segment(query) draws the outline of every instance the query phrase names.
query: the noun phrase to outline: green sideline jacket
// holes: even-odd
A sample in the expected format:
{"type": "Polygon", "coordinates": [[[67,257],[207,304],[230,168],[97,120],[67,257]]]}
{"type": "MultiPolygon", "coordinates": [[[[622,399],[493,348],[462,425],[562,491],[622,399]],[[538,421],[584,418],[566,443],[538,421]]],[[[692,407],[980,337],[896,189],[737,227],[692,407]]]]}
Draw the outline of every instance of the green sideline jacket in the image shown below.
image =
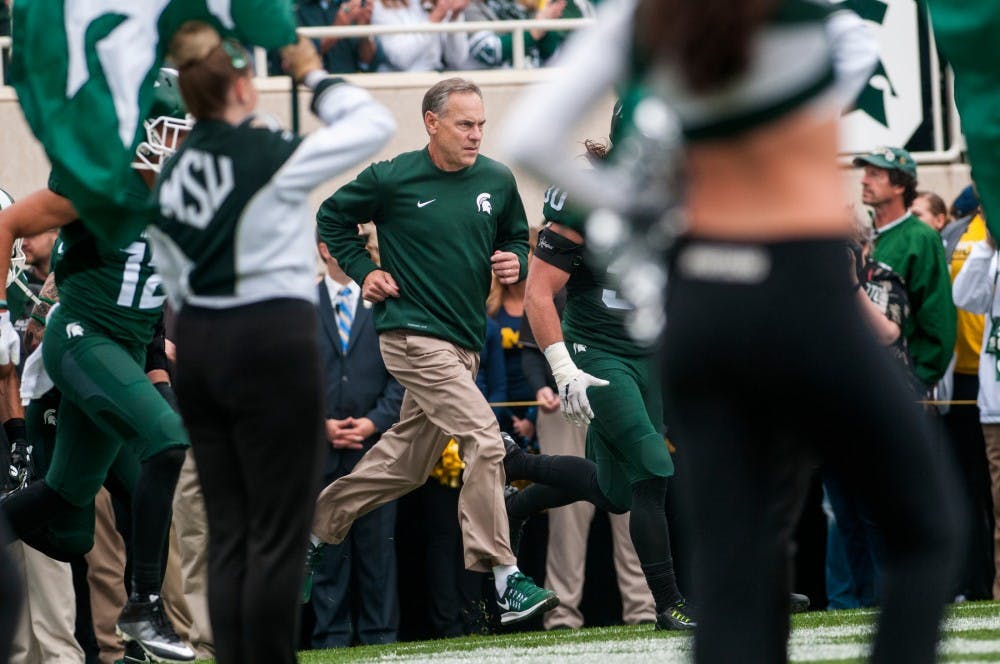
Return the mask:
{"type": "Polygon", "coordinates": [[[374,318],[378,333],[400,329],[444,339],[478,353],[485,341],[485,302],[491,283],[491,257],[495,250],[515,252],[521,265],[520,278],[527,276],[528,226],[524,208],[513,175],[505,165],[480,155],[472,166],[453,172],[437,169],[425,148],[373,164],[323,202],[317,215],[320,236],[346,273],[360,285],[376,267],[357,232],[357,224],[373,220],[377,229],[382,268],[392,276],[400,289],[400,296],[375,305],[374,318]]]}
{"type": "Polygon", "coordinates": [[[904,281],[909,299],[911,315],[904,325],[903,333],[907,340],[916,375],[928,387],[933,386],[946,371],[955,347],[957,316],[952,296],[949,272],[940,235],[913,215],[908,215],[901,222],[876,236],[873,259],[890,266],[904,281]]]}

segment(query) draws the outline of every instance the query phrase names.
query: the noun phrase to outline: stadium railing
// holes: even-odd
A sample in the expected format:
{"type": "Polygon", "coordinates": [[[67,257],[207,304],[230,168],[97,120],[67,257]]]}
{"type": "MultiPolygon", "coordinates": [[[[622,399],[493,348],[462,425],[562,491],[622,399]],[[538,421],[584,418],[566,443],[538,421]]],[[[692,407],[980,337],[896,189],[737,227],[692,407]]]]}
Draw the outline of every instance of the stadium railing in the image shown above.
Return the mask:
{"type": "MultiPolygon", "coordinates": [[[[407,33],[431,33],[491,31],[501,33],[512,33],[512,68],[517,70],[529,68],[525,52],[525,32],[536,29],[549,30],[572,31],[589,26],[595,21],[591,18],[571,19],[531,19],[525,20],[456,22],[396,25],[329,26],[301,27],[296,30],[300,35],[312,38],[350,38],[407,33]]],[[[11,37],[0,37],[0,53],[3,57],[4,66],[0,67],[0,85],[6,85],[6,59],[11,49],[11,37]]],[[[263,78],[268,70],[266,50],[256,46],[253,50],[255,69],[263,78]]]]}

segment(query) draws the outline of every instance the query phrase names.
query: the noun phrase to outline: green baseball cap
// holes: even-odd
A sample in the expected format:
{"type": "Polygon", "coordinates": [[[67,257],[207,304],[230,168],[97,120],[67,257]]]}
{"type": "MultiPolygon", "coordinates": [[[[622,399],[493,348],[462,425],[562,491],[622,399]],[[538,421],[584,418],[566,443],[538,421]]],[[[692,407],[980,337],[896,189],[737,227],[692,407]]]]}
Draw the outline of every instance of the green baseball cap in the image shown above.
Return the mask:
{"type": "Polygon", "coordinates": [[[880,147],[867,154],[856,157],[853,161],[854,166],[870,165],[879,168],[889,170],[900,170],[915,178],[917,174],[917,165],[909,152],[902,148],[880,147]]]}

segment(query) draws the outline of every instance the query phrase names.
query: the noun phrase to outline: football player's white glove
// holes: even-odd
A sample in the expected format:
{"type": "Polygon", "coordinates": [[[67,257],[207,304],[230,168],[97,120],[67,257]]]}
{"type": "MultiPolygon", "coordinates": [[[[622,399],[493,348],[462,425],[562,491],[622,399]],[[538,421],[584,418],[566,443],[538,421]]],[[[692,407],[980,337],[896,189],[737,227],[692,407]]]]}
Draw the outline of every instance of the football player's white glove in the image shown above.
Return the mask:
{"type": "Polygon", "coordinates": [[[18,364],[20,359],[20,339],[10,320],[10,312],[3,309],[0,313],[0,366],[11,364],[18,364]]]}
{"type": "Polygon", "coordinates": [[[580,370],[571,359],[564,342],[557,342],[543,350],[557,384],[563,416],[569,421],[579,426],[589,424],[594,416],[586,391],[590,387],[601,387],[609,385],[608,381],[597,378],[580,370]]]}

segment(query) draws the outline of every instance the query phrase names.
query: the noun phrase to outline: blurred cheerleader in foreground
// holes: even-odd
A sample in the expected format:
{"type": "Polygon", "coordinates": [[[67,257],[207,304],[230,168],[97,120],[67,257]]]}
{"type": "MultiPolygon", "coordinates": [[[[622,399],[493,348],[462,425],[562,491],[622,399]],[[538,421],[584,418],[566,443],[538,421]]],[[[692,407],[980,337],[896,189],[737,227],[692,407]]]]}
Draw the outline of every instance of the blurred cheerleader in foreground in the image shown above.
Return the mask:
{"type": "Polygon", "coordinates": [[[651,229],[681,234],[669,249],[669,291],[665,310],[668,327],[662,343],[667,422],[679,450],[679,476],[685,475],[683,503],[695,521],[696,661],[773,662],[787,660],[790,533],[809,474],[820,458],[834,465],[881,523],[889,562],[873,662],[931,662],[954,561],[956,525],[952,470],[934,457],[930,437],[900,373],[861,320],[844,255],[845,240],[850,231],[837,164],[837,119],[867,79],[876,58],[873,44],[858,16],[817,0],[701,0],[628,0],[605,5],[596,26],[573,40],[562,62],[568,71],[530,93],[513,110],[506,140],[514,159],[594,208],[604,208],[632,222],[620,227],[648,244],[651,229]],[[577,120],[616,85],[623,100],[638,99],[633,116],[631,156],[590,172],[567,166],[565,141],[577,120]],[[685,175],[681,193],[672,191],[673,149],[685,175]],[[665,212],[679,194],[683,199],[684,222],[665,212]],[[673,144],[671,134],[683,136],[683,147],[673,144]]]}

